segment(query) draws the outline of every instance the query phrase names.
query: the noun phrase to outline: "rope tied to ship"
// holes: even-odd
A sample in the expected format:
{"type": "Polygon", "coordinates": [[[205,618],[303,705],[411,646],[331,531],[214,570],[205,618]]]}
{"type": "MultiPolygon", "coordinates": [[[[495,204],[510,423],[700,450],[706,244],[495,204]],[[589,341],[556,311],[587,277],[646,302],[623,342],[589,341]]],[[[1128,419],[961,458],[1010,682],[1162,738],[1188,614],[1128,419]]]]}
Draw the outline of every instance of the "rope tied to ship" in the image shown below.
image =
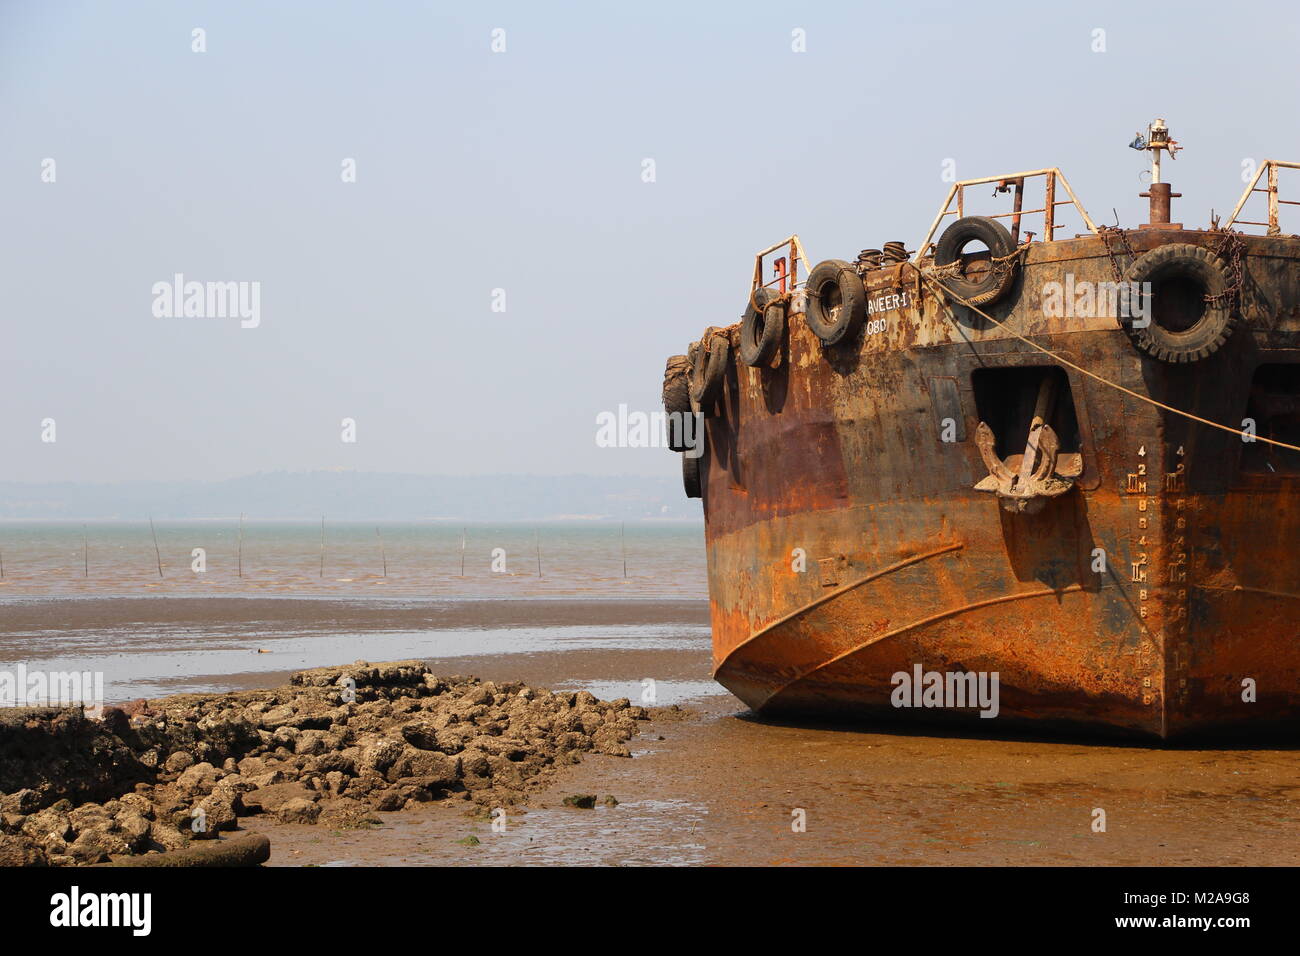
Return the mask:
{"type": "Polygon", "coordinates": [[[1055,361],[1123,394],[1189,420],[1235,435],[1245,440],[1263,443],[1300,453],[1300,446],[1256,435],[1251,435],[1242,429],[1221,424],[1164,403],[1125,387],[1066,359],[1020,334],[959,295],[946,288],[914,265],[920,275],[936,289],[941,302],[945,298],[950,297],[1017,339],[1055,361]]]}
{"type": "MultiPolygon", "coordinates": [[[[1000,257],[990,257],[987,261],[991,269],[1000,279],[1013,268],[1016,261],[1026,256],[1029,249],[1029,243],[1021,243],[1012,252],[1000,257]]],[[[925,268],[925,274],[937,279],[950,278],[965,278],[966,263],[959,259],[951,263],[941,266],[931,264],[925,268]]],[[[920,272],[921,270],[911,260],[900,264],[900,277],[902,266],[910,266],[920,272]]]]}
{"type": "MultiPolygon", "coordinates": [[[[858,271],[852,267],[839,267],[835,273],[837,280],[842,276],[847,274],[856,278],[860,278],[858,271]]],[[[802,290],[807,297],[820,300],[822,296],[817,290],[809,286],[804,286],[802,290]]],[[[786,294],[792,296],[792,292],[786,294]]]]}

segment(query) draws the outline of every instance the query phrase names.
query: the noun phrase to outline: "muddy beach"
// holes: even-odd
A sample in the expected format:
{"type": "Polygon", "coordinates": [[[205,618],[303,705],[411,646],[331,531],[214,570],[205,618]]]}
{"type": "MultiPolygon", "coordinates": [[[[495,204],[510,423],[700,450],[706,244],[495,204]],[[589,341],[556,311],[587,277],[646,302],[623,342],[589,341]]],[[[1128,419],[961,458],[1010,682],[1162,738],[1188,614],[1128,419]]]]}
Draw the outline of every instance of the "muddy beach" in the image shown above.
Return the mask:
{"type": "Polygon", "coordinates": [[[710,681],[707,606],[700,602],[551,601],[399,603],[265,600],[92,600],[6,603],[0,629],[0,664],[15,661],[21,647],[28,665],[69,670],[121,656],[129,662],[105,688],[109,702],[179,693],[247,692],[283,685],[293,670],[367,660],[420,659],[434,675],[474,674],[497,694],[544,688],[589,704],[626,698],[623,710],[641,706],[648,686],[655,692],[656,719],[624,721],[627,739],[593,747],[503,799],[404,799],[399,810],[367,800],[364,827],[321,816],[310,824],[273,811],[238,816],[238,827],[270,837],[272,865],[748,864],[1093,865],[1294,865],[1300,862],[1300,783],[1294,773],[1294,750],[1281,746],[1156,748],[1072,739],[979,739],[874,727],[842,728],[761,721],[710,681]],[[372,651],[416,644],[423,653],[383,656],[372,651]],[[597,797],[591,809],[565,805],[575,794],[597,797]],[[1105,811],[1106,831],[1094,830],[1097,809],[1105,811]]]}

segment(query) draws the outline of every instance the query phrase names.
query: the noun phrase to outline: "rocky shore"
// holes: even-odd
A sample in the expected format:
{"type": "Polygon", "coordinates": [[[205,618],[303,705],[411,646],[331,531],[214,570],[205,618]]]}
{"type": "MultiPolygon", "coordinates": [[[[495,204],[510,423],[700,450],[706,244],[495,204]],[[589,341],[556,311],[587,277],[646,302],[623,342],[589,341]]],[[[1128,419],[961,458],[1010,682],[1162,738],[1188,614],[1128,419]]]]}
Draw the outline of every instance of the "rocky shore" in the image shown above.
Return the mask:
{"type": "Polygon", "coordinates": [[[484,811],[521,804],[558,769],[579,762],[585,752],[630,757],[626,743],[652,713],[625,700],[601,701],[588,692],[556,693],[523,685],[435,675],[420,661],[317,668],[294,674],[286,687],[212,695],[179,695],[105,710],[98,721],[75,709],[26,708],[0,712],[0,865],[84,865],[193,847],[238,827],[238,818],[261,813],[281,822],[319,823],[337,828],[364,827],[376,821],[372,811],[395,811],[430,800],[461,799],[484,811]]]}

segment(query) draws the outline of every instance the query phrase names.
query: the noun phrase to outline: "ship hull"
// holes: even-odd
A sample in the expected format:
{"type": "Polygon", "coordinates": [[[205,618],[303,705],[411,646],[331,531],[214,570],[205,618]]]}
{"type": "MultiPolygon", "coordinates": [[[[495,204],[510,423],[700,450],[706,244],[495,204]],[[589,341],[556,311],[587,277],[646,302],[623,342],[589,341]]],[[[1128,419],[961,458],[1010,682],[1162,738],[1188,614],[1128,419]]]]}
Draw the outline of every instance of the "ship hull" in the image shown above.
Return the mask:
{"type": "MultiPolygon", "coordinates": [[[[1036,513],[1013,513],[973,486],[988,473],[973,440],[979,422],[1016,403],[1026,375],[1060,364],[1001,329],[886,276],[867,292],[911,303],[880,315],[850,348],[829,356],[796,314],[777,368],[730,368],[718,414],[708,417],[702,468],[716,679],[752,708],[765,713],[933,722],[989,733],[1006,726],[1061,727],[1164,739],[1202,731],[1294,729],[1300,720],[1300,462],[1284,451],[1261,458],[1238,437],[1172,414],[1145,398],[1234,426],[1244,419],[1258,368],[1300,362],[1299,242],[1253,239],[1247,259],[1254,291],[1243,300],[1244,323],[1222,349],[1200,362],[1178,367],[1140,354],[1112,316],[1045,317],[1039,290],[1051,281],[1111,280],[1111,260],[1098,237],[1033,246],[1011,297],[988,312],[1004,324],[1111,384],[1063,369],[1083,471],[1068,493],[1045,501],[1036,513]],[[909,686],[930,673],[960,688],[963,675],[997,680],[997,708],[960,705],[939,693],[933,706],[909,686]]],[[[1211,234],[1189,231],[1133,233],[1137,254],[1168,241],[1204,243],[1211,234]]]]}

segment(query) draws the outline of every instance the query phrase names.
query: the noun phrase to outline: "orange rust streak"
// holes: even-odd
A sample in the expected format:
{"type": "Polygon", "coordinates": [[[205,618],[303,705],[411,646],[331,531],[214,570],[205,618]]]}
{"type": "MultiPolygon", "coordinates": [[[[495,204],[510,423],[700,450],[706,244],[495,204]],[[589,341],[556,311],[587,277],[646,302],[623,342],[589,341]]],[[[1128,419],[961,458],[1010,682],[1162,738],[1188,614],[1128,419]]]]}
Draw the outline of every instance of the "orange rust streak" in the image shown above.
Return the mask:
{"type": "Polygon", "coordinates": [[[1284,592],[1261,588],[1238,585],[1228,587],[1200,584],[1194,584],[1193,587],[1202,590],[1208,590],[1227,592],[1249,592],[1277,598],[1292,600],[1300,600],[1300,594],[1284,592]]]}
{"type": "Polygon", "coordinates": [[[849,650],[826,660],[797,677],[775,688],[760,706],[764,706],[782,692],[822,669],[884,640],[939,621],[988,606],[1032,598],[1058,595],[1085,590],[1082,586],[1077,584],[1058,589],[1049,589],[1004,595],[952,608],[926,618],[920,619],[862,642],[849,650]]]}
{"type": "Polygon", "coordinates": [[[800,608],[768,624],[732,648],[725,659],[714,668],[713,675],[736,653],[750,643],[783,624],[849,591],[892,572],[935,556],[964,548],[964,542],[955,542],[925,553],[919,554],[873,572],[851,583],[832,590],[800,608]]]}

